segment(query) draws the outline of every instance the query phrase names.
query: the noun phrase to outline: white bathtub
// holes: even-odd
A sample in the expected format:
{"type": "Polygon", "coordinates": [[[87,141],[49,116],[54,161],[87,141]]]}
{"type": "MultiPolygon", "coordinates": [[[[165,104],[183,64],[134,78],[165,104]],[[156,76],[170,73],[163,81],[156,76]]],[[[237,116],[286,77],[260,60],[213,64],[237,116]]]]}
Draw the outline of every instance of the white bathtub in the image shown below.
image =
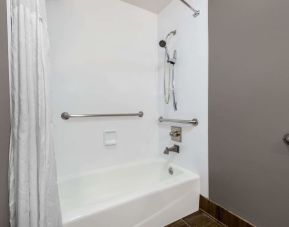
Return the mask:
{"type": "Polygon", "coordinates": [[[164,161],[152,161],[148,162],[141,162],[118,166],[91,173],[80,177],[67,179],[59,182],[59,188],[64,227],[162,227],[198,210],[199,195],[200,187],[199,176],[189,171],[174,165],[171,165],[164,161]],[[170,175],[168,170],[170,166],[174,169],[174,174],[170,175]]]}

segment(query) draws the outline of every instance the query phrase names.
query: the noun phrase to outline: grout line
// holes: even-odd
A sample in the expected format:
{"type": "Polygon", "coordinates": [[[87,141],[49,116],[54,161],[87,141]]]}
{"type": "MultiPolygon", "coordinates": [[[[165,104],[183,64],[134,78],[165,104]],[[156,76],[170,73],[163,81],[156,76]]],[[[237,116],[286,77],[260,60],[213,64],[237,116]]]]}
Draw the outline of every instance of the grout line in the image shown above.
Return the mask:
{"type": "Polygon", "coordinates": [[[192,226],[188,224],[185,220],[181,219],[181,220],[187,227],[191,227],[192,226]]]}
{"type": "Polygon", "coordinates": [[[227,225],[226,225],[214,217],[212,216],[208,213],[202,209],[200,209],[204,214],[205,215],[219,224],[225,227],[227,227],[227,225]]]}

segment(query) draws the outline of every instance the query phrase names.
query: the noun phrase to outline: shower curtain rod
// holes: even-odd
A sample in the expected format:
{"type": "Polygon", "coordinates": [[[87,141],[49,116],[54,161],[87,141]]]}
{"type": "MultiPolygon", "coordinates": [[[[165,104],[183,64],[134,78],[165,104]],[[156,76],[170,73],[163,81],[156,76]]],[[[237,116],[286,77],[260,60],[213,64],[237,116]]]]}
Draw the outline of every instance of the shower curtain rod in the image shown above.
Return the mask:
{"type": "Polygon", "coordinates": [[[188,2],[184,0],[179,0],[194,12],[193,16],[196,17],[200,15],[200,10],[198,10],[192,7],[188,2]]]}

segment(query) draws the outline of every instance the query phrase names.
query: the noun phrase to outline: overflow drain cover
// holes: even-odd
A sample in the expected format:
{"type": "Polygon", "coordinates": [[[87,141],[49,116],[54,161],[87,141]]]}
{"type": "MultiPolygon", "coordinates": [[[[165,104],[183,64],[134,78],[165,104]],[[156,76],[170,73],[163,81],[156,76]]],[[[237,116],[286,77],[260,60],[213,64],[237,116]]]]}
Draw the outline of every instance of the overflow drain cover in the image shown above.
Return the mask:
{"type": "Polygon", "coordinates": [[[170,175],[173,175],[174,173],[174,171],[172,167],[169,167],[168,171],[170,175]]]}

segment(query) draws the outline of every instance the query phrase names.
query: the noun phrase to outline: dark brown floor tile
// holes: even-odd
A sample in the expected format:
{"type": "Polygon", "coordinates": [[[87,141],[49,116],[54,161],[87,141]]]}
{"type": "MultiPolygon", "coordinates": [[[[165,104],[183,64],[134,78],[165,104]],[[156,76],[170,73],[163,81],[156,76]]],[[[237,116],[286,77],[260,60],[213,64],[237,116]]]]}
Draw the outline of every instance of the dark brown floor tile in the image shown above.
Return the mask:
{"type": "Polygon", "coordinates": [[[188,226],[183,220],[179,220],[179,221],[173,223],[167,226],[168,227],[188,227],[188,226]]]}
{"type": "Polygon", "coordinates": [[[200,209],[208,214],[223,224],[229,227],[254,227],[253,225],[247,222],[241,218],[235,215],[231,212],[225,209],[211,201],[206,198],[202,196],[200,198],[200,209]]]}
{"type": "Polygon", "coordinates": [[[225,226],[216,222],[215,222],[213,223],[212,223],[204,227],[225,227],[225,226]]]}
{"type": "Polygon", "coordinates": [[[215,221],[205,214],[203,212],[199,211],[195,213],[184,218],[183,219],[184,221],[192,227],[205,227],[209,225],[209,224],[213,224],[215,221]]]}

